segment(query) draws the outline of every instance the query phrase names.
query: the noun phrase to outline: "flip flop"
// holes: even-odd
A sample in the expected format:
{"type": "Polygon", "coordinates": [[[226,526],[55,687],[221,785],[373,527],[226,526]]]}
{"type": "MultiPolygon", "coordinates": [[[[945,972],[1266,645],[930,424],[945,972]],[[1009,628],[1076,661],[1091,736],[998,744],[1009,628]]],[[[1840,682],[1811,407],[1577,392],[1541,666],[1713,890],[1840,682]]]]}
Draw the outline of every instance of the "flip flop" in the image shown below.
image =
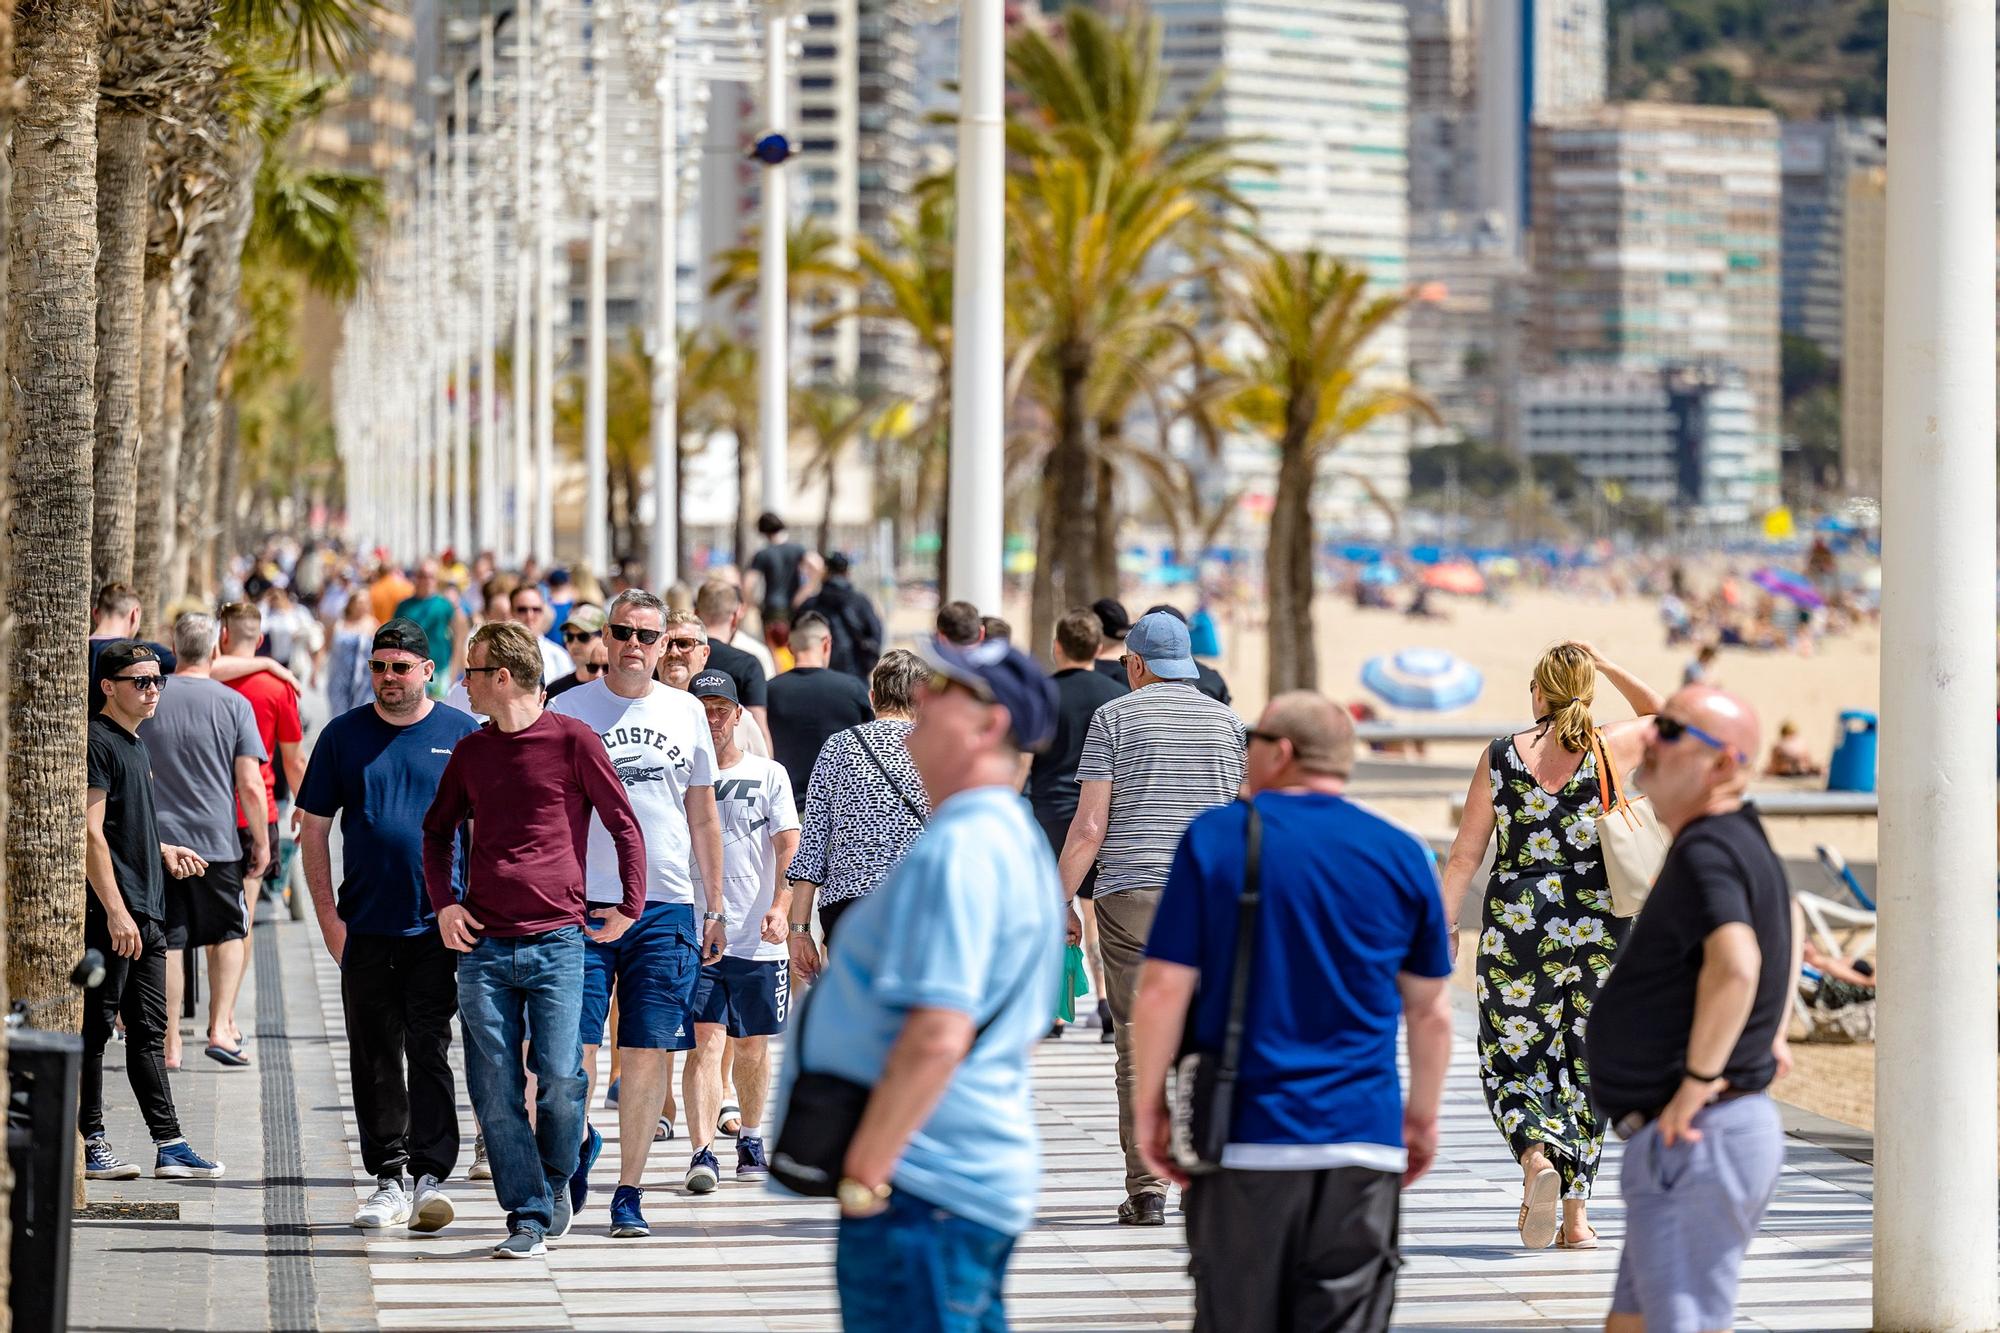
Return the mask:
{"type": "Polygon", "coordinates": [[[727,1137],[737,1137],[741,1128],[741,1108],[734,1104],[724,1104],[719,1112],[716,1130],[718,1134],[727,1137]]]}
{"type": "Polygon", "coordinates": [[[1517,1228],[1524,1246],[1533,1250],[1547,1249],[1559,1234],[1560,1208],[1559,1204],[1560,1180],[1558,1173],[1552,1168],[1545,1167],[1537,1173],[1527,1185],[1517,1221],[1517,1228]]]}
{"type": "Polygon", "coordinates": [[[240,1050],[232,1050],[218,1044],[209,1044],[203,1053],[209,1058],[229,1068],[240,1068],[250,1066],[251,1059],[240,1050]]]}

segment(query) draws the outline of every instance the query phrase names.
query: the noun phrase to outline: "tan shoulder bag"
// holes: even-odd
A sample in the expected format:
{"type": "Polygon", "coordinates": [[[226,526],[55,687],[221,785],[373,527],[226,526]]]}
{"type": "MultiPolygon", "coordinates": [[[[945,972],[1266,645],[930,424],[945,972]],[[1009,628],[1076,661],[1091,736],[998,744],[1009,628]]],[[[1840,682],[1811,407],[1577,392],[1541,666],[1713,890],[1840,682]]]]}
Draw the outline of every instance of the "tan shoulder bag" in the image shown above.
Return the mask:
{"type": "Polygon", "coordinates": [[[1598,772],[1601,811],[1596,827],[1614,914],[1622,919],[1638,915],[1664,862],[1670,841],[1647,797],[1628,798],[1603,743],[1601,732],[1593,731],[1592,746],[1598,772]]]}

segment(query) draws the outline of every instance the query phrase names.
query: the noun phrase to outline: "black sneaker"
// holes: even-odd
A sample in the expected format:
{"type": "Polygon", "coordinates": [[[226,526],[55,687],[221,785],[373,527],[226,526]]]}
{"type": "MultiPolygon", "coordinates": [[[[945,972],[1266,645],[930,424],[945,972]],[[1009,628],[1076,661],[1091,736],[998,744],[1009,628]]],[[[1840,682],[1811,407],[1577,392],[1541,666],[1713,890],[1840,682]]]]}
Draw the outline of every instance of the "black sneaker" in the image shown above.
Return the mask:
{"type": "Polygon", "coordinates": [[[769,1169],[761,1136],[746,1136],[738,1138],[735,1177],[741,1181],[761,1181],[769,1178],[769,1169]]]}
{"type": "Polygon", "coordinates": [[[494,1246],[491,1252],[494,1257],[510,1259],[528,1259],[545,1257],[547,1253],[546,1245],[541,1235],[529,1230],[524,1229],[511,1232],[506,1238],[494,1246]]]}

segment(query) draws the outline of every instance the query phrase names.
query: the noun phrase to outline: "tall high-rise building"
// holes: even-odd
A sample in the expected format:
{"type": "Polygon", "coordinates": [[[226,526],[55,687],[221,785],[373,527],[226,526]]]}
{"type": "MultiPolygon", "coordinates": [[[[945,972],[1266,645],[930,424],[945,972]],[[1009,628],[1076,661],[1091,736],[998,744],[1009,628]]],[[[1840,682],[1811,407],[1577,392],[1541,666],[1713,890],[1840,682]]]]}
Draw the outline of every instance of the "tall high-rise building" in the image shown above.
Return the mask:
{"type": "Polygon", "coordinates": [[[1414,232],[1420,221],[1442,212],[1465,214],[1478,209],[1474,101],[1477,43],[1472,0],[1411,0],[1409,11],[1409,204],[1414,232]]]}
{"type": "Polygon", "coordinates": [[[1844,486],[1853,494],[1878,498],[1881,492],[1883,439],[1883,325],[1886,277],[1886,170],[1880,166],[1854,171],[1847,179],[1842,237],[1843,297],[1841,304],[1841,468],[1844,486]]]}
{"type": "MultiPolygon", "coordinates": [[[[1220,73],[1220,83],[1194,125],[1198,134],[1247,140],[1246,155],[1271,165],[1269,174],[1247,172],[1235,184],[1258,209],[1257,232],[1268,243],[1290,249],[1315,248],[1366,267],[1379,291],[1398,291],[1408,282],[1408,44],[1405,5],[1399,0],[1156,0],[1151,9],[1164,28],[1163,58],[1169,106],[1181,106],[1220,73]]],[[[1380,519],[1371,494],[1393,505],[1407,492],[1408,424],[1385,422],[1343,445],[1320,512],[1341,522],[1366,523],[1380,519]]],[[[1405,332],[1399,324],[1383,331],[1368,349],[1379,377],[1400,382],[1407,372],[1405,332]]],[[[1268,463],[1247,444],[1238,465],[1248,469],[1268,463]]]]}
{"type": "Polygon", "coordinates": [[[1497,213],[1519,247],[1523,227],[1537,214],[1529,165],[1531,126],[1544,116],[1600,104],[1607,96],[1607,33],[1605,0],[1489,0],[1479,18],[1479,57],[1476,69],[1478,201],[1482,209],[1497,213]]]}
{"type": "Polygon", "coordinates": [[[1886,163],[1886,124],[1880,119],[1835,118],[1784,123],[1782,139],[1782,202],[1783,206],[1781,326],[1784,332],[1809,338],[1829,357],[1840,357],[1843,333],[1843,229],[1851,178],[1886,163]]]}
{"type": "Polygon", "coordinates": [[[1754,400],[1755,445],[1749,479],[1767,502],[1777,500],[1779,444],[1779,130],[1769,110],[1624,102],[1555,116],[1537,124],[1533,146],[1534,348],[1557,362],[1659,367],[1674,364],[1739,371],[1754,400]]]}

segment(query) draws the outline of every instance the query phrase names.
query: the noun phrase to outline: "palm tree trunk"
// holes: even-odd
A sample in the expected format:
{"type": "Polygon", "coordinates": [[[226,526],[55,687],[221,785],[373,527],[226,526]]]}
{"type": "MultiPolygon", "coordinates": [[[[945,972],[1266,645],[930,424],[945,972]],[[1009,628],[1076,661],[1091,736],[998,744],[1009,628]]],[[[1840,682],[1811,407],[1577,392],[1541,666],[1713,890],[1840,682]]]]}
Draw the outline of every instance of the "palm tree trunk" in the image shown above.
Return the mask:
{"type": "Polygon", "coordinates": [[[20,11],[18,62],[25,86],[12,139],[11,249],[8,352],[11,515],[7,530],[5,603],[14,615],[8,675],[9,785],[13,800],[5,831],[7,991],[17,999],[68,1003],[68,1015],[43,1013],[45,1027],[72,1029],[78,1014],[67,976],[80,950],[83,901],[86,669],[77,634],[88,622],[95,410],[96,122],[101,0],[35,0],[20,11]]]}
{"type": "Polygon", "coordinates": [[[147,607],[147,614],[167,632],[165,610],[172,599],[185,594],[186,556],[178,538],[180,479],[185,469],[182,462],[185,431],[185,408],[188,356],[186,291],[192,265],[177,262],[165,297],[165,337],[159,417],[161,464],[159,476],[159,537],[161,549],[154,592],[160,604],[147,607]]]}
{"type": "Polygon", "coordinates": [[[749,458],[745,440],[746,430],[739,425],[732,432],[735,448],[736,480],[736,503],[733,538],[733,561],[740,572],[747,567],[750,551],[750,519],[745,500],[749,485],[749,458]]]}
{"type": "Polygon", "coordinates": [[[829,457],[827,461],[824,500],[818,534],[818,545],[821,552],[832,550],[832,530],[836,493],[836,459],[829,457]]]}
{"type": "Polygon", "coordinates": [[[218,388],[219,421],[208,459],[209,479],[205,484],[209,497],[206,509],[212,516],[198,561],[202,574],[199,589],[213,593],[222,565],[239,549],[238,542],[242,451],[237,429],[238,419],[235,404],[225,385],[218,388]]]}
{"type": "MultiPolygon", "coordinates": [[[[1106,596],[1115,596],[1119,581],[1117,536],[1119,519],[1116,489],[1117,482],[1116,467],[1101,455],[1095,462],[1095,502],[1093,512],[1092,583],[1094,588],[1103,589],[1106,596]]],[[[1120,430],[1118,422],[1099,422],[1099,442],[1105,443],[1115,439],[1120,430]]]]}
{"type": "Polygon", "coordinates": [[[686,432],[686,421],[682,419],[676,423],[673,461],[674,473],[674,493],[676,550],[674,554],[674,568],[683,578],[690,565],[689,553],[691,549],[686,525],[686,456],[683,442],[686,432]]]}
{"type": "Polygon", "coordinates": [[[251,221],[255,178],[262,159],[262,142],[254,133],[238,132],[223,154],[216,221],[205,231],[197,254],[188,322],[188,366],[183,388],[183,427],[177,495],[176,536],[178,585],[169,583],[170,598],[184,594],[192,586],[204,597],[213,590],[214,571],[209,559],[213,549],[219,472],[216,443],[220,418],[222,370],[233,340],[243,244],[251,221]]]}
{"type": "Polygon", "coordinates": [[[1314,471],[1302,439],[1289,434],[1283,441],[1266,557],[1269,602],[1267,684],[1271,697],[1288,690],[1313,689],[1318,685],[1312,605],[1314,552],[1310,507],[1314,471]]]}
{"type": "MultiPolygon", "coordinates": [[[[8,709],[11,645],[11,618],[0,612],[0,829],[7,828],[8,806],[7,791],[8,709]]],[[[13,79],[13,0],[0,0],[0,84],[13,79]]],[[[0,246],[0,365],[5,365],[9,302],[10,246],[0,246]]],[[[0,1163],[0,1256],[12,1253],[9,1198],[12,1188],[12,1172],[0,1163]]],[[[8,153],[0,150],[0,223],[9,218],[12,173],[8,153]]],[[[5,534],[11,525],[6,468],[0,466],[0,553],[5,550],[5,534]]],[[[6,1333],[10,1327],[8,1295],[11,1265],[0,1261],[0,1333],[6,1333]]],[[[14,99],[0,96],[0,144],[5,144],[13,128],[14,99]]],[[[0,904],[8,898],[6,856],[0,853],[0,904]]],[[[6,969],[0,966],[0,1012],[7,1008],[6,969]]],[[[0,957],[4,957],[7,948],[5,912],[0,909],[0,957]]],[[[0,607],[6,606],[6,574],[0,568],[0,607]]],[[[4,1046],[0,1046],[0,1079],[6,1078],[4,1046]]],[[[0,405],[5,401],[4,386],[0,386],[0,405]]],[[[0,443],[0,458],[4,458],[4,443],[0,443]]]]}
{"type": "Polygon", "coordinates": [[[1085,436],[1087,425],[1083,392],[1090,365],[1088,349],[1070,346],[1058,350],[1059,398],[1057,408],[1057,437],[1045,472],[1042,521],[1037,534],[1037,575],[1031,607],[1031,644],[1048,642],[1061,608],[1089,600],[1092,595],[1115,596],[1115,585],[1096,594],[1087,593],[1085,581],[1091,565],[1093,540],[1089,497],[1092,478],[1085,436]]]}
{"type": "Polygon", "coordinates": [[[139,112],[100,101],[97,117],[97,193],[96,338],[95,502],[92,541],[92,580],[98,586],[114,581],[129,583],[133,577],[140,421],[141,329],[144,313],[144,266],[150,217],[146,157],[148,120],[139,112]]]}
{"type": "Polygon", "coordinates": [[[165,465],[162,408],[165,385],[168,310],[168,261],[149,253],[143,267],[140,336],[139,420],[136,476],[147,478],[143,496],[135,492],[131,580],[143,606],[144,623],[157,629],[160,615],[159,590],[161,585],[162,527],[167,512],[158,486],[170,497],[172,489],[162,471],[165,465]]]}

